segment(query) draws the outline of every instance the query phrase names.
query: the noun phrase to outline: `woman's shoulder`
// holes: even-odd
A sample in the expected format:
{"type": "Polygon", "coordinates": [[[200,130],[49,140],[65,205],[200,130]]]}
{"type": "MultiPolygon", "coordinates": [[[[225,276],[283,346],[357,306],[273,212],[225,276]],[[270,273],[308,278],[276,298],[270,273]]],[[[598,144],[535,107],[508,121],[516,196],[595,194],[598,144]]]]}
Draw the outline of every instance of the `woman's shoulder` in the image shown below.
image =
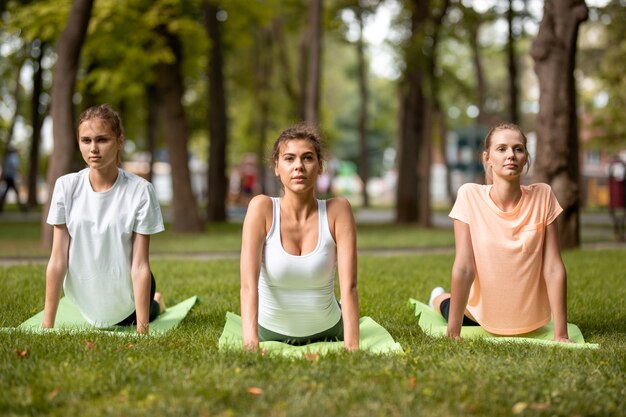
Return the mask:
{"type": "Polygon", "coordinates": [[[552,190],[550,185],[545,183],[532,183],[534,184],[526,185],[522,185],[522,189],[525,189],[529,194],[534,195],[548,195],[552,194],[552,190]]]}
{"type": "Polygon", "coordinates": [[[272,211],[273,207],[272,197],[266,195],[260,194],[253,197],[250,201],[247,208],[247,213],[252,214],[257,213],[264,214],[272,211]]]}
{"type": "Polygon", "coordinates": [[[465,195],[469,194],[472,195],[480,193],[484,191],[488,186],[486,185],[474,183],[465,183],[461,185],[457,191],[457,195],[465,195]]]}
{"type": "Polygon", "coordinates": [[[132,172],[119,168],[119,175],[120,175],[124,178],[126,182],[131,184],[135,184],[139,186],[146,187],[152,186],[152,184],[146,179],[132,172]]]}
{"type": "Polygon", "coordinates": [[[83,170],[62,175],[56,181],[56,185],[66,188],[70,187],[74,184],[81,178],[88,174],[88,168],[83,169],[83,170]]]}
{"type": "Polygon", "coordinates": [[[345,220],[350,219],[354,220],[354,216],[350,202],[346,198],[342,197],[333,197],[333,198],[326,200],[326,209],[329,221],[332,222],[338,219],[342,219],[345,220]]]}
{"type": "Polygon", "coordinates": [[[345,197],[341,197],[333,197],[329,199],[325,200],[327,209],[330,213],[331,210],[335,212],[348,211],[352,212],[352,208],[350,202],[345,197]]]}

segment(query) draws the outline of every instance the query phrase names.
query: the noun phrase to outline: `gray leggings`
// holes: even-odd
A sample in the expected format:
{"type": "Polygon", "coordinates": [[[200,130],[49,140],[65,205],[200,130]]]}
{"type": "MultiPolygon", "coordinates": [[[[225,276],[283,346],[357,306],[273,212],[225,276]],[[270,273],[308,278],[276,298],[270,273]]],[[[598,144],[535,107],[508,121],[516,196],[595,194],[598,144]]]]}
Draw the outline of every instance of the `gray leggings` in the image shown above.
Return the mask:
{"type": "Polygon", "coordinates": [[[258,324],[258,333],[260,341],[277,341],[293,345],[304,345],[310,343],[321,341],[343,341],[344,337],[343,332],[343,319],[340,317],[339,321],[332,327],[324,331],[308,336],[299,337],[283,335],[272,331],[265,328],[258,324]]]}

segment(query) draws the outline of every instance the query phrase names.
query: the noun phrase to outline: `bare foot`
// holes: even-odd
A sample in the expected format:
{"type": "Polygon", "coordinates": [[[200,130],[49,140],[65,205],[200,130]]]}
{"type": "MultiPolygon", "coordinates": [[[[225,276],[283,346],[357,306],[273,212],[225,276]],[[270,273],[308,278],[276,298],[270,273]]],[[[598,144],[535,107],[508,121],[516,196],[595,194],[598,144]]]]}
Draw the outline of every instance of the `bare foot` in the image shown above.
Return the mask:
{"type": "Polygon", "coordinates": [[[160,314],[164,313],[166,310],[166,306],[161,293],[159,292],[155,292],[154,299],[159,305],[160,307],[160,314]]]}

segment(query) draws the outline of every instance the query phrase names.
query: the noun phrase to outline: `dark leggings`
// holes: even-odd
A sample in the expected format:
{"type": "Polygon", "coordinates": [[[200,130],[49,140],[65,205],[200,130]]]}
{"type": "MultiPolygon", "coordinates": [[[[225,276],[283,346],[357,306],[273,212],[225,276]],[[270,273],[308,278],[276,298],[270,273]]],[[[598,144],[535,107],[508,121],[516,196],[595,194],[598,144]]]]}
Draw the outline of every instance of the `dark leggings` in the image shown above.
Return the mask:
{"type": "MultiPolygon", "coordinates": [[[[154,296],[156,292],[156,285],[155,278],[151,272],[151,286],[150,295],[149,318],[150,322],[154,320],[160,313],[160,307],[158,303],[154,300],[154,296]]],[[[126,326],[135,325],[137,320],[136,317],[136,310],[125,319],[116,324],[119,326],[126,326]]]]}
{"type": "Polygon", "coordinates": [[[343,321],[341,317],[338,322],[332,327],[324,331],[308,336],[299,337],[283,335],[272,331],[265,328],[258,324],[259,341],[277,341],[293,345],[302,345],[322,341],[343,341],[344,337],[343,332],[343,321]]]}
{"type": "MultiPolygon", "coordinates": [[[[444,318],[448,321],[450,305],[450,298],[446,298],[448,299],[443,300],[440,305],[440,312],[444,318]]],[[[470,318],[465,315],[464,314],[463,319],[462,326],[481,326],[476,322],[470,318]]]]}

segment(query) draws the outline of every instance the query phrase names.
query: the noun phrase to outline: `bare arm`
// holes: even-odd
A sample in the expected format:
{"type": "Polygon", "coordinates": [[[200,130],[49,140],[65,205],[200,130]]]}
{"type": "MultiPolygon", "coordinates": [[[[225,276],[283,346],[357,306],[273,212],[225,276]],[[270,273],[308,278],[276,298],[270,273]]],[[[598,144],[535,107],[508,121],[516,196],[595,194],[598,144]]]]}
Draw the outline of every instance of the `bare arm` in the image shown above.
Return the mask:
{"type": "Polygon", "coordinates": [[[240,261],[240,300],[242,324],[242,334],[244,342],[244,347],[248,350],[255,350],[259,347],[258,328],[258,282],[261,265],[263,247],[267,229],[267,212],[271,213],[272,207],[271,199],[265,196],[257,196],[251,200],[243,223],[242,242],[240,261]]]}
{"type": "Polygon", "coordinates": [[[455,219],[454,221],[455,249],[456,253],[451,275],[451,295],[450,308],[447,329],[447,336],[451,338],[459,338],[470,289],[475,276],[474,263],[474,258],[469,225],[460,221],[455,219]]]}
{"type": "Polygon", "coordinates": [[[43,328],[50,328],[54,327],[63,280],[67,272],[68,266],[68,258],[70,238],[66,225],[55,225],[53,232],[53,242],[51,256],[46,271],[46,287],[44,311],[44,317],[42,325],[43,328]]]}
{"type": "Polygon", "coordinates": [[[131,271],[135,304],[137,328],[137,332],[141,334],[149,334],[149,316],[151,283],[151,273],[149,263],[149,246],[150,236],[137,233],[133,233],[133,245],[131,271]]]}
{"type": "Polygon", "coordinates": [[[544,249],[544,260],[543,273],[546,284],[551,309],[554,322],[554,341],[571,342],[568,336],[567,325],[567,284],[566,271],[560,253],[557,222],[555,221],[547,226],[544,249]]]}
{"type": "Polygon", "coordinates": [[[357,262],[356,239],[356,229],[355,222],[349,202],[342,198],[335,198],[329,201],[329,213],[334,220],[334,236],[337,246],[337,266],[341,297],[344,332],[344,345],[346,350],[355,351],[359,349],[359,304],[357,286],[357,262]]]}

